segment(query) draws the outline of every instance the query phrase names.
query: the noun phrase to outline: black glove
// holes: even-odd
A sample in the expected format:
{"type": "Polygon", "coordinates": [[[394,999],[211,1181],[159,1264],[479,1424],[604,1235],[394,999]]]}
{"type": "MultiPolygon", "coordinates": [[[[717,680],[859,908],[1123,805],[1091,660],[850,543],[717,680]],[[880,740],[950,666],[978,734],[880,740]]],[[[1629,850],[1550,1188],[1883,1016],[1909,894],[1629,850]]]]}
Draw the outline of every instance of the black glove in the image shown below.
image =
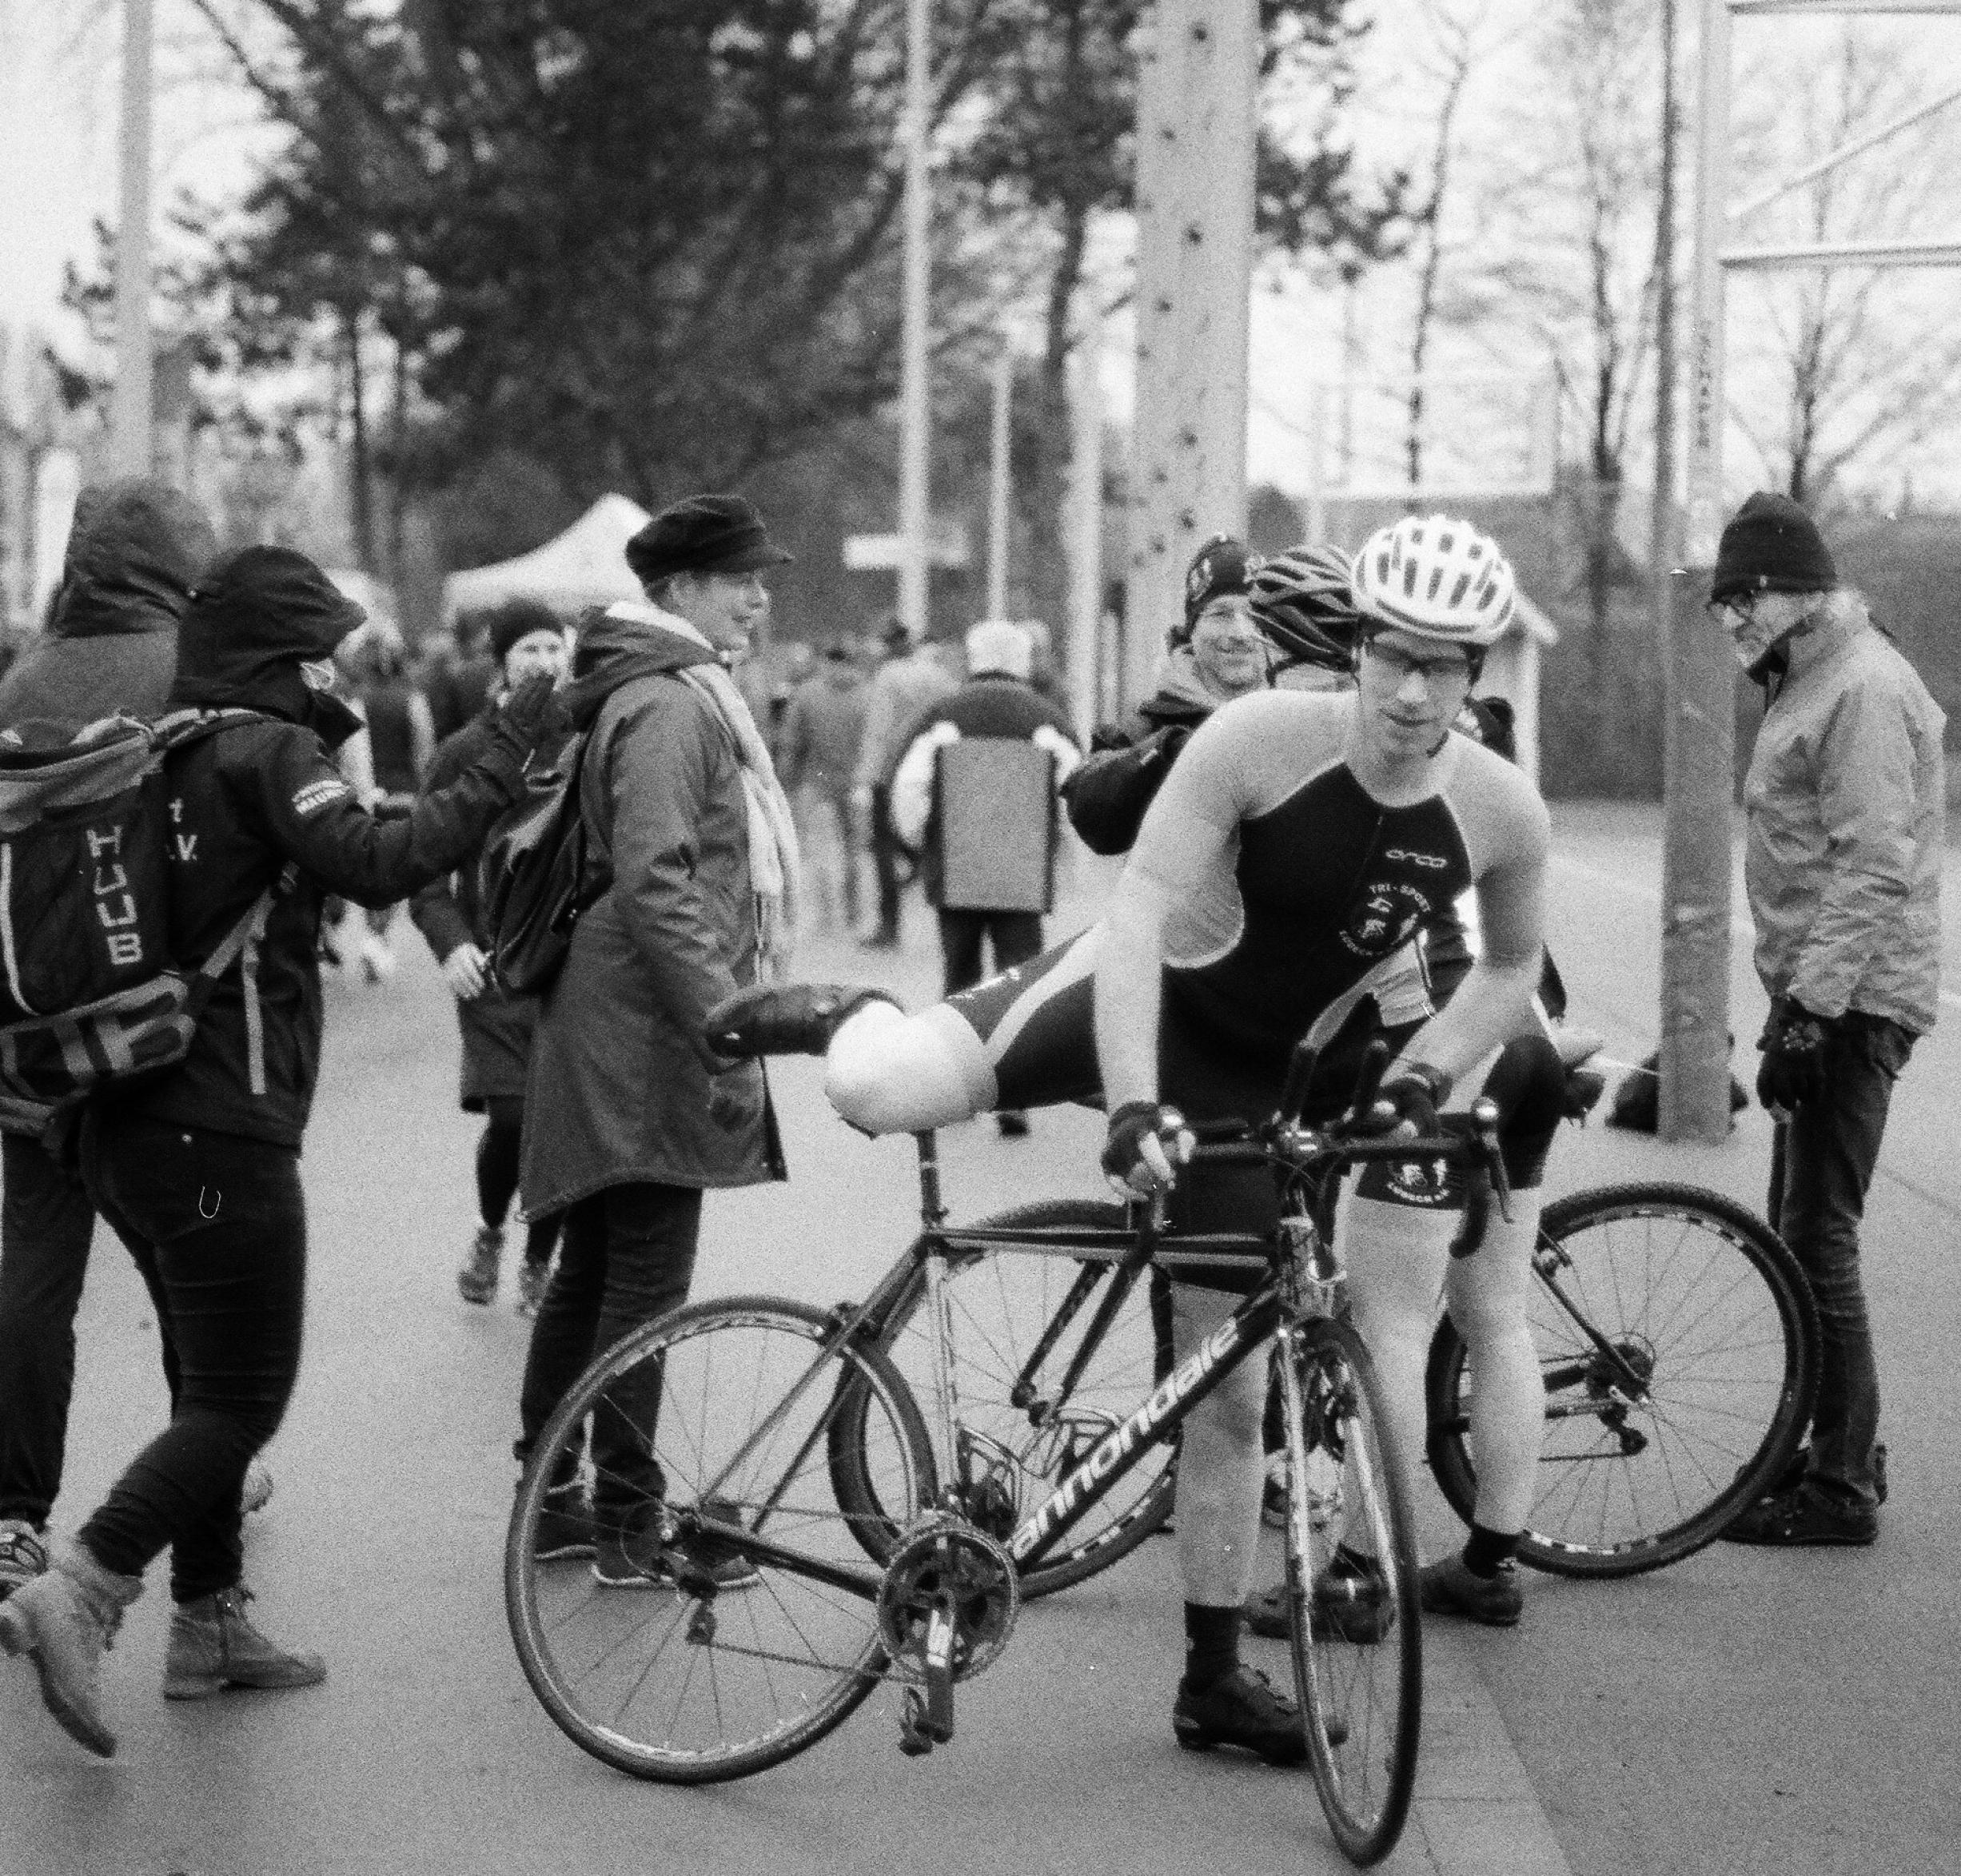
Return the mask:
{"type": "Polygon", "coordinates": [[[708,1108],[709,1117],[717,1125],[731,1133],[743,1133],[761,1120],[764,1105],[765,1086],[762,1070],[752,1062],[746,1062],[711,1077],[708,1108]]]}
{"type": "Polygon", "coordinates": [[[1109,1178],[1137,1192],[1142,1189],[1134,1177],[1148,1166],[1144,1151],[1146,1141],[1155,1137],[1159,1142],[1168,1161],[1175,1166],[1189,1157],[1192,1137],[1186,1132],[1183,1117],[1178,1110],[1152,1101],[1135,1101],[1124,1103],[1110,1114],[1106,1145],[1101,1157],[1102,1169],[1109,1178]]]}
{"type": "Polygon", "coordinates": [[[557,694],[554,679],[541,672],[527,679],[512,691],[489,720],[489,734],[522,760],[528,757],[539,744],[564,733],[569,727],[569,718],[557,694]]]}
{"type": "Polygon", "coordinates": [[[1826,1047],[1835,1026],[1835,1021],[1815,1015],[1794,998],[1786,996],[1774,999],[1770,1017],[1759,1044],[1764,1055],[1756,1078],[1757,1097],[1766,1109],[1790,1111],[1802,1102],[1822,1100],[1827,1090],[1826,1047]]]}
{"type": "Polygon", "coordinates": [[[1366,1135],[1388,1135],[1406,1124],[1417,1138],[1434,1138],[1441,1130],[1437,1112],[1452,1089],[1451,1079],[1437,1069],[1421,1062],[1409,1062],[1396,1069],[1382,1081],[1369,1109],[1354,1116],[1351,1123],[1353,1132],[1366,1135]]]}

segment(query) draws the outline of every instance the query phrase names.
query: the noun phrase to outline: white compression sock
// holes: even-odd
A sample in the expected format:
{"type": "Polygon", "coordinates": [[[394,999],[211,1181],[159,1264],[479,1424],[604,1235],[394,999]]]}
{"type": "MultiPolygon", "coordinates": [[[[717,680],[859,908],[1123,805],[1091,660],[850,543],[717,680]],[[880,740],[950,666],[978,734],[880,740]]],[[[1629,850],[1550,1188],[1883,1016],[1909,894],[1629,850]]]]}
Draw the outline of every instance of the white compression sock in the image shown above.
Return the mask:
{"type": "Polygon", "coordinates": [[[1445,1297],[1451,1316],[1466,1344],[1471,1384],[1470,1437],[1477,1476],[1476,1520],[1487,1529],[1509,1534],[1523,1529],[1533,1504],[1544,1424],[1544,1395],[1541,1369],[1525,1312],[1532,1252],[1537,1236],[1541,1199],[1537,1189],[1511,1193],[1512,1220],[1507,1221],[1493,1211],[1481,1246],[1471,1257],[1451,1263],[1445,1281],[1445,1297]]]}

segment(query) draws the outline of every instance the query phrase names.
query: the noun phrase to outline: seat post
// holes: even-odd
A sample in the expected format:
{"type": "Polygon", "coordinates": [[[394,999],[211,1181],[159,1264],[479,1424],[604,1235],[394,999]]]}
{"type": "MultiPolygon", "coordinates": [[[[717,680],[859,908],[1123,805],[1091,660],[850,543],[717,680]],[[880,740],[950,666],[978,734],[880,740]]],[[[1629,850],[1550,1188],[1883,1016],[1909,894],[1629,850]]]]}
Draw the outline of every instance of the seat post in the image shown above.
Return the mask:
{"type": "Polygon", "coordinates": [[[937,1146],[937,1134],[934,1129],[925,1129],[913,1134],[918,1154],[920,1211],[923,1226],[930,1231],[944,1223],[947,1213],[942,1201],[937,1146]]]}

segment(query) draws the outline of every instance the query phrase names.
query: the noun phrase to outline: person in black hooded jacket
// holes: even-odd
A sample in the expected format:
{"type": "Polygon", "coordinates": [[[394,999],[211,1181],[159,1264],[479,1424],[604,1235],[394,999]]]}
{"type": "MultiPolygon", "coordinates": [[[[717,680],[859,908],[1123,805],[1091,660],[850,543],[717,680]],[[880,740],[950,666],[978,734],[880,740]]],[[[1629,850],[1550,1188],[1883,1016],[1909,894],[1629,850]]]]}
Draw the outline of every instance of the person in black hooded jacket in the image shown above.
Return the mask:
{"type": "MultiPolygon", "coordinates": [[[[177,623],[198,578],[217,555],[210,523],[191,499],[157,482],[128,478],[82,488],[45,629],[0,679],[0,734],[34,722],[71,732],[114,711],[146,718],[161,711],[174,676],[177,623]]],[[[0,1201],[0,1598],[46,1568],[46,1526],[60,1488],[76,1356],[75,1325],[90,1253],[96,1213],[73,1167],[30,1133],[7,1133],[0,1142],[5,1196],[0,1201]]],[[[166,1384],[175,1390],[174,1360],[165,1331],[161,1352],[166,1384]]]]}
{"type": "Polygon", "coordinates": [[[194,1698],[232,1686],[296,1687],[324,1678],[320,1657],[277,1647],[247,1620],[240,1579],[240,1488],[248,1462],[276,1429],[293,1390],[301,1343],[306,1231],[297,1157],[317,1075],[322,1009],[316,953],[322,902],[329,893],[373,905],[404,898],[473,851],[500,811],[522,795],[524,761],[552,722],[549,679],[535,680],[505,703],[473,763],[402,819],[377,822],[361,807],[330,755],[358,720],[325,691],[331,651],[364,615],[305,556],[284,548],[249,548],[202,583],[181,623],[173,703],[257,713],[173,751],[166,768],[173,830],[170,930],[177,962],[195,966],[269,888],[273,894],[261,938],[218,983],[185,1060],[153,1079],[101,1098],[82,1124],[82,1173],[98,1210],[158,1277],[181,1376],[169,1424],[135,1460],[50,1568],[0,1605],[0,1648],[34,1659],[46,1704],[72,1737],[106,1757],[115,1743],[98,1708],[100,1659],[153,1558],[171,1547],[173,1611],[164,1684],[166,1698],[194,1698]]]}

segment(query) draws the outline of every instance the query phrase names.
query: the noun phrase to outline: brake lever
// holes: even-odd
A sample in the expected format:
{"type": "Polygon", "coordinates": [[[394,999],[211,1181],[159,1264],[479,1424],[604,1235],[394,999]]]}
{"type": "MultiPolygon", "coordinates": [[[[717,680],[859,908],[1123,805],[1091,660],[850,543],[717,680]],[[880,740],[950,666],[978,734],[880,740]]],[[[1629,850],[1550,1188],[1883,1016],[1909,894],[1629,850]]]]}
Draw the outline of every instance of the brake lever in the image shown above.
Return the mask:
{"type": "Polygon", "coordinates": [[[1509,1188],[1499,1145],[1497,1109],[1488,1097],[1480,1097],[1471,1109],[1473,1157],[1467,1180],[1463,1225],[1448,1249],[1453,1261],[1469,1257],[1480,1248],[1486,1233],[1494,1197],[1502,1217],[1510,1222],[1509,1188]]]}
{"type": "Polygon", "coordinates": [[[1500,1139],[1500,1115],[1495,1103],[1487,1096],[1480,1096],[1473,1104],[1471,1115],[1479,1153],[1488,1172],[1502,1219],[1508,1223],[1513,1221],[1510,1189],[1500,1139]]]}

